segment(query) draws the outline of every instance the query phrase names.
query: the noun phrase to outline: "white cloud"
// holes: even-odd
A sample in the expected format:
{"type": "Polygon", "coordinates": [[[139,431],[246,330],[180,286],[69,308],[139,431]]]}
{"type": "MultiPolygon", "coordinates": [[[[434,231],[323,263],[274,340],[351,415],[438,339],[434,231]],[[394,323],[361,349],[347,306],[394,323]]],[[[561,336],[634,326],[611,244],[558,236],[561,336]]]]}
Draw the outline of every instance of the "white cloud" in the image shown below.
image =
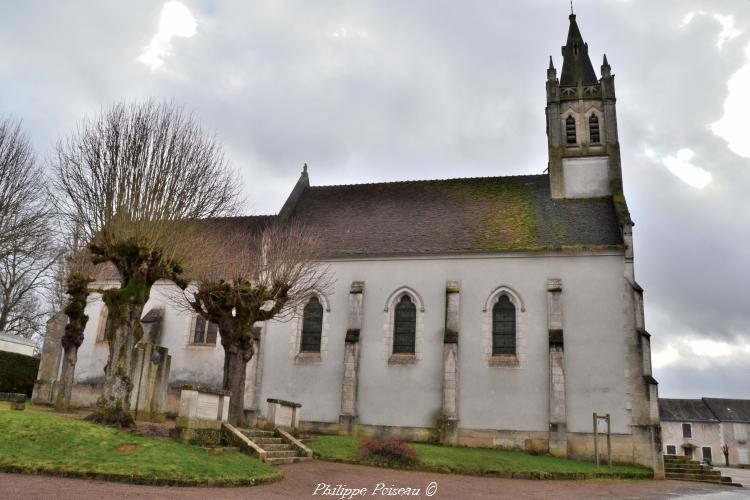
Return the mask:
{"type": "MultiPolygon", "coordinates": [[[[682,20],[680,25],[681,27],[685,27],[690,24],[695,17],[697,12],[693,11],[689,11],[691,12],[686,13],[682,20]]],[[[702,12],[698,12],[701,13],[702,15],[702,12]]]]}
{"type": "Polygon", "coordinates": [[[739,156],[750,158],[750,141],[747,130],[747,118],[750,114],[750,43],[744,50],[749,60],[736,72],[730,78],[727,84],[728,90],[728,96],[724,102],[722,118],[711,125],[713,133],[721,137],[727,142],[729,149],[739,156]]]}
{"type": "Polygon", "coordinates": [[[712,174],[704,169],[693,165],[690,161],[694,155],[693,151],[689,149],[680,149],[675,156],[667,156],[662,159],[663,164],[676,176],[689,185],[699,189],[703,188],[711,182],[712,178],[712,174]]]}
{"type": "Polygon", "coordinates": [[[696,356],[718,357],[731,355],[732,351],[732,347],[726,343],[705,339],[703,340],[695,340],[689,342],[691,350],[696,356]]]}
{"type": "Polygon", "coordinates": [[[343,26],[330,34],[334,38],[338,38],[342,39],[347,38],[355,38],[368,39],[368,34],[366,31],[344,27],[343,26]]]}
{"type": "Polygon", "coordinates": [[[195,35],[197,26],[195,19],[189,9],[182,3],[178,1],[169,1],[163,5],[160,15],[158,30],[137,60],[155,71],[164,65],[164,59],[172,53],[172,37],[179,37],[189,38],[195,35]]]}
{"type": "Polygon", "coordinates": [[[672,345],[668,345],[666,348],[660,351],[652,351],[652,368],[659,369],[675,364],[680,358],[678,350],[672,345]]]}
{"type": "Polygon", "coordinates": [[[719,363],[724,364],[731,364],[743,361],[746,357],[745,353],[750,352],[750,344],[737,343],[731,344],[726,342],[690,336],[670,340],[665,347],[658,350],[652,350],[652,365],[656,370],[677,365],[689,366],[699,369],[707,369],[719,363]]]}
{"type": "Polygon", "coordinates": [[[725,41],[738,37],[742,32],[734,26],[734,17],[730,15],[713,14],[713,18],[722,26],[722,31],[720,32],[716,43],[717,47],[721,49],[725,41]]]}
{"type": "MultiPolygon", "coordinates": [[[[718,22],[722,29],[718,35],[716,45],[720,50],[726,41],[736,38],[743,33],[742,31],[736,28],[734,16],[716,13],[710,16],[718,22]]],[[[698,15],[702,16],[709,15],[706,11],[690,11],[684,15],[680,23],[680,27],[683,28],[687,27],[698,15]]]]}

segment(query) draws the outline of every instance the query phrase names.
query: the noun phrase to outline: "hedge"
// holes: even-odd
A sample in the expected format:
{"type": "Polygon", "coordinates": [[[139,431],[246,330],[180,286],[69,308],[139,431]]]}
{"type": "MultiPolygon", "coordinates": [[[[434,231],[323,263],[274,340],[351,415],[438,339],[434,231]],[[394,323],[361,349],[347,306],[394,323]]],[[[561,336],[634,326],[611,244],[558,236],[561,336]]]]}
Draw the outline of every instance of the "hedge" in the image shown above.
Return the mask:
{"type": "Polygon", "coordinates": [[[20,354],[0,351],[0,392],[6,392],[25,393],[29,398],[32,394],[34,384],[37,374],[40,360],[37,358],[20,354]]]}

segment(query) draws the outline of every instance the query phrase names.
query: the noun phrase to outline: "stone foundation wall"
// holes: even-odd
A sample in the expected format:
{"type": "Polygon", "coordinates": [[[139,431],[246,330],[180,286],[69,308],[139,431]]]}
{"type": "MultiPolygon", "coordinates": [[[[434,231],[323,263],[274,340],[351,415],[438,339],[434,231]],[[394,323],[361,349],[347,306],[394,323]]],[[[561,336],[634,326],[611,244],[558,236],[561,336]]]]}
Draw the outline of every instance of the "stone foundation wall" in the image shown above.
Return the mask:
{"type": "MultiPolygon", "coordinates": [[[[549,452],[549,433],[545,431],[524,431],[477,429],[458,429],[458,446],[482,448],[492,448],[518,450],[532,453],[545,454],[549,452]]],[[[611,438],[613,462],[621,464],[634,464],[652,468],[654,457],[650,433],[653,429],[635,430],[635,434],[612,434],[611,438]]],[[[400,437],[410,441],[421,442],[434,442],[437,436],[437,430],[432,428],[402,427],[357,425],[356,432],[357,437],[400,437]]],[[[566,433],[568,458],[572,459],[594,461],[594,442],[592,433],[570,433],[566,433]]],[[[338,423],[301,421],[300,428],[303,432],[330,434],[345,434],[338,423]]],[[[600,439],[600,462],[606,463],[607,452],[606,445],[606,435],[601,434],[600,439]]]]}

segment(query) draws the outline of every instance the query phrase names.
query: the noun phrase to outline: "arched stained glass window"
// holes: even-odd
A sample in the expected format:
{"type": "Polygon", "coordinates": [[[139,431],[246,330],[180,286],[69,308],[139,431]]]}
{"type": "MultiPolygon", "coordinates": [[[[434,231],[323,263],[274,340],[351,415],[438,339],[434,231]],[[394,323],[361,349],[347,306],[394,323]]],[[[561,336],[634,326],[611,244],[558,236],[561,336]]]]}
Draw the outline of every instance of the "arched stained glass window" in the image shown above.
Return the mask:
{"type": "Polygon", "coordinates": [[[416,307],[410,296],[404,295],[399,301],[395,308],[394,321],[393,354],[401,353],[415,354],[416,324],[416,307]]]}
{"type": "Polygon", "coordinates": [[[577,143],[576,136],[576,124],[574,116],[569,116],[566,120],[566,141],[568,145],[573,145],[577,143]]]}
{"type": "Polygon", "coordinates": [[[304,308],[303,315],[303,325],[300,349],[301,352],[320,352],[321,346],[322,323],[323,317],[323,307],[317,296],[312,296],[304,308]]]}
{"type": "Polygon", "coordinates": [[[600,135],[599,122],[598,117],[594,114],[592,114],[589,119],[589,126],[590,140],[591,144],[600,144],[600,135]]]}
{"type": "Polygon", "coordinates": [[[516,308],[510,300],[508,296],[503,294],[499,298],[493,307],[492,314],[492,335],[493,355],[516,354],[516,308]]]}

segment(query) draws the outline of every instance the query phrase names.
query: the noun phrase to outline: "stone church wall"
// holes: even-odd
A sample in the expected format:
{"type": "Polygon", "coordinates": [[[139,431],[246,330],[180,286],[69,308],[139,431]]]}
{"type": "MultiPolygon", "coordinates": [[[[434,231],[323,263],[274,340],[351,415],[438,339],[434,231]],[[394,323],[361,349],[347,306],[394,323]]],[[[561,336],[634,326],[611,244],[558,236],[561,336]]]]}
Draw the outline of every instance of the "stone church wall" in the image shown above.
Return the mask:
{"type": "MultiPolygon", "coordinates": [[[[457,385],[457,443],[461,445],[506,447],[545,451],[549,436],[549,383],[548,280],[560,280],[564,345],[563,362],[568,455],[589,456],[592,413],[611,414],[615,456],[618,461],[631,461],[639,445],[633,444],[627,370],[629,327],[623,255],[617,252],[581,253],[565,255],[521,254],[492,257],[385,259],[329,262],[336,281],[335,290],[325,298],[322,356],[310,358],[298,356],[300,321],[267,323],[260,337],[259,356],[248,368],[248,381],[257,380],[257,386],[248,387],[245,405],[263,419],[267,412],[267,397],[301,402],[302,428],[339,433],[347,329],[350,322],[350,284],[364,281],[359,342],[355,427],[363,434],[396,433],[414,439],[431,439],[443,402],[443,356],[446,315],[446,282],[457,282],[460,286],[457,385]],[[517,361],[496,363],[491,355],[491,300],[498,293],[508,293],[517,308],[517,361]],[[417,306],[417,353],[413,360],[395,362],[390,352],[393,300],[402,292],[412,295],[417,306]]],[[[170,296],[177,288],[165,282],[155,285],[146,308],[165,307],[161,343],[172,357],[167,411],[176,411],[176,386],[186,383],[220,387],[224,353],[221,346],[192,345],[192,314],[175,306],[170,296]]],[[[107,342],[95,342],[102,302],[94,300],[87,308],[91,317],[79,356],[74,397],[81,405],[95,402],[107,357],[107,342]]]]}

